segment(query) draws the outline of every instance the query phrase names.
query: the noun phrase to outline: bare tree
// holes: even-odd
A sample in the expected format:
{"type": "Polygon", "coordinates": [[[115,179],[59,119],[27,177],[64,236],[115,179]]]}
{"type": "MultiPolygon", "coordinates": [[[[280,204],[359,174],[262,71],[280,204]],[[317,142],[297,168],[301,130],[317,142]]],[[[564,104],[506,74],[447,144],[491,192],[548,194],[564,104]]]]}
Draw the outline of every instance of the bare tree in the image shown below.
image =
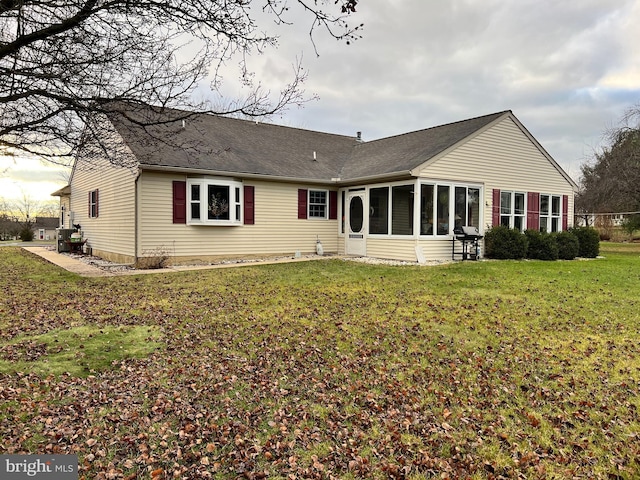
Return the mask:
{"type": "Polygon", "coordinates": [[[41,203],[22,190],[22,198],[15,200],[12,204],[12,209],[16,214],[19,221],[27,225],[35,222],[36,217],[41,207],[41,203]]]}
{"type": "Polygon", "coordinates": [[[55,200],[48,200],[39,202],[36,212],[36,218],[41,217],[55,218],[59,217],[60,205],[59,201],[55,200]]]}
{"type": "Polygon", "coordinates": [[[619,126],[610,130],[607,134],[608,145],[603,148],[601,152],[596,153],[593,160],[582,165],[581,189],[576,199],[577,212],[606,213],[636,211],[640,210],[640,104],[627,111],[619,126]]]}
{"type": "Polygon", "coordinates": [[[0,197],[0,241],[9,240],[17,236],[19,229],[19,225],[16,218],[14,216],[8,202],[2,197],[0,197]]]}
{"type": "Polygon", "coordinates": [[[247,56],[277,45],[277,37],[263,32],[258,26],[256,15],[281,25],[293,15],[304,14],[310,20],[310,36],[319,26],[335,38],[349,42],[357,37],[360,25],[353,27],[348,22],[349,15],[355,12],[358,0],[238,0],[230,1],[208,0],[0,0],[0,150],[4,154],[33,154],[63,163],[74,155],[94,132],[87,125],[99,128],[91,119],[98,113],[113,109],[113,100],[149,104],[159,107],[181,107],[191,111],[258,116],[273,114],[289,105],[304,102],[301,86],[305,76],[299,63],[294,65],[291,81],[276,96],[264,90],[247,68],[247,56]],[[239,75],[250,93],[244,98],[229,102],[221,96],[221,68],[236,56],[239,60],[239,75]],[[194,88],[210,77],[213,98],[207,102],[193,102],[192,95],[194,88]]]}

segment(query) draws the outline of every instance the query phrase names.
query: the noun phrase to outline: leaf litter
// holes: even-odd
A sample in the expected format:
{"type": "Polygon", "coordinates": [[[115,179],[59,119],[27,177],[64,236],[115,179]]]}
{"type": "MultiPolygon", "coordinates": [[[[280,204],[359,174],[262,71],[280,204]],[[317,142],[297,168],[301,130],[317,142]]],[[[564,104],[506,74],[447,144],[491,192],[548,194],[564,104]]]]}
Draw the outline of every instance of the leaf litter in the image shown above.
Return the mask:
{"type": "MultiPolygon", "coordinates": [[[[187,273],[167,278],[63,279],[64,300],[53,290],[42,291],[37,300],[27,292],[35,286],[27,279],[4,286],[5,298],[0,304],[1,338],[6,341],[85,323],[98,326],[154,325],[162,330],[164,346],[143,358],[125,358],[89,375],[39,375],[28,371],[0,375],[0,453],[79,454],[81,479],[310,478],[633,478],[639,471],[638,411],[639,399],[638,344],[630,338],[633,322],[623,329],[580,324],[585,333],[561,334],[574,320],[559,314],[549,319],[544,298],[516,297],[511,303],[500,300],[500,293],[488,294],[479,278],[476,297],[435,294],[449,282],[467,282],[468,266],[452,265],[444,274],[424,274],[424,270],[370,266],[347,267],[341,262],[211,272],[187,273]],[[308,278],[322,274],[322,283],[295,284],[292,269],[308,278]],[[552,336],[545,333],[548,320],[560,327],[552,336]],[[371,279],[365,288],[352,276],[363,274],[371,279]],[[425,281],[432,286],[433,294],[425,299],[425,281]],[[529,311],[528,323],[520,321],[522,311],[529,311]],[[424,298],[408,306],[408,298],[424,298]]],[[[25,340],[1,350],[9,359],[39,354],[43,347],[25,340]]],[[[1,251],[6,278],[11,275],[11,260],[1,251]]],[[[26,271],[51,268],[35,262],[26,271]]],[[[581,309],[569,307],[571,315],[581,309]]]]}

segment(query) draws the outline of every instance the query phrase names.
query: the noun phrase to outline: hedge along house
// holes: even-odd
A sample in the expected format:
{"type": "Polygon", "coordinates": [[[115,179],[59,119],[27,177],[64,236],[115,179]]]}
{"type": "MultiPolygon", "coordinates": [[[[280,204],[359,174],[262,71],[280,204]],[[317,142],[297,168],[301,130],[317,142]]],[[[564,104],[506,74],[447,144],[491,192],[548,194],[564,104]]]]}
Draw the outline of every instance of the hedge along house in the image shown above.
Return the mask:
{"type": "Polygon", "coordinates": [[[572,225],[575,184],[510,111],[506,111],[369,142],[356,138],[225,117],[116,103],[100,134],[111,137],[117,160],[109,162],[100,147],[88,149],[76,159],[69,186],[58,192],[66,209],[65,228],[79,223],[94,255],[126,263],[162,250],[170,255],[174,264],[212,261],[223,258],[314,253],[319,239],[325,252],[411,261],[451,258],[453,231],[456,226],[476,226],[482,234],[487,227],[500,224],[519,229],[563,230],[572,225]]]}

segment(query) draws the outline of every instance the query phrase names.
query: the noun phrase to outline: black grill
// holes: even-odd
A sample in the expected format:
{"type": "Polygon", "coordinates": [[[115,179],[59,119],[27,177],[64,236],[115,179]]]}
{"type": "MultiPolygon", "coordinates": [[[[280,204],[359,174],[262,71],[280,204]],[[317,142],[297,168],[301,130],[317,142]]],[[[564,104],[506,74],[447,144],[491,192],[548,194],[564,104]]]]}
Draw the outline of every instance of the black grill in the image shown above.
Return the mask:
{"type": "Polygon", "coordinates": [[[477,227],[471,226],[462,226],[454,228],[454,236],[452,240],[452,259],[455,260],[458,255],[464,260],[477,260],[479,257],[479,240],[484,237],[480,234],[477,227]],[[461,242],[461,250],[456,250],[456,246],[457,242],[461,242]]]}

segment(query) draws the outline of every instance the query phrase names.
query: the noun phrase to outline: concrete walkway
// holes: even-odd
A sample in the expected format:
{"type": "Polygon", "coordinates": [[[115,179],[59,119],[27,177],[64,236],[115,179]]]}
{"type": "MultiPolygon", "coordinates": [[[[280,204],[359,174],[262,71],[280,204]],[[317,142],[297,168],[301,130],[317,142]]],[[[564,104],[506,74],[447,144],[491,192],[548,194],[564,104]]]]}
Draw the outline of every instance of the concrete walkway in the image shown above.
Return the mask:
{"type": "Polygon", "coordinates": [[[75,259],[67,255],[60,254],[55,251],[43,246],[31,246],[27,247],[21,247],[25,250],[39,256],[53,264],[58,266],[68,271],[84,277],[101,277],[114,276],[114,273],[106,271],[97,267],[75,259]]]}
{"type": "Polygon", "coordinates": [[[276,259],[226,263],[207,265],[194,265],[176,266],[160,269],[153,269],[145,270],[139,269],[117,270],[111,271],[94,266],[65,254],[61,254],[44,246],[22,246],[24,250],[39,256],[53,264],[58,266],[68,271],[84,277],[108,277],[129,275],[157,274],[183,271],[241,267],[270,264],[301,262],[305,261],[327,259],[334,259],[342,257],[330,256],[314,256],[295,258],[280,258],[276,259]]]}

